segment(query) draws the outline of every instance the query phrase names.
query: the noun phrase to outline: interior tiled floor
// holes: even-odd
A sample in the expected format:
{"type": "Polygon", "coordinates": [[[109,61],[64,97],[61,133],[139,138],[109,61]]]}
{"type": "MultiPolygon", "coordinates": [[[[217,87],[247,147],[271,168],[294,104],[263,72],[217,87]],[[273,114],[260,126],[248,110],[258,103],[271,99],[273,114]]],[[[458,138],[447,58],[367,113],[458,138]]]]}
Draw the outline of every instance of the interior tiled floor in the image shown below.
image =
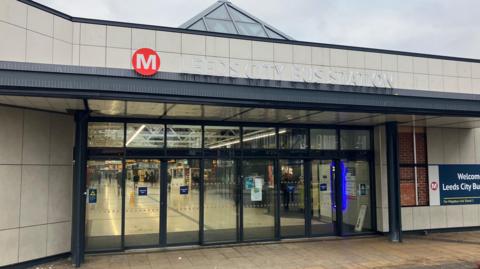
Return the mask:
{"type": "MultiPolygon", "coordinates": [[[[82,268],[116,268],[134,269],[173,268],[216,269],[224,268],[233,269],[241,268],[250,269],[267,269],[274,268],[283,269],[316,268],[320,269],[325,268],[388,268],[392,269],[407,268],[476,268],[476,264],[480,259],[480,244],[449,242],[427,240],[417,237],[408,236],[403,243],[390,243],[386,237],[377,237],[353,238],[337,240],[327,240],[248,245],[230,247],[159,251],[153,252],[87,256],[86,261],[82,268]]],[[[71,268],[70,260],[63,260],[34,268],[71,268]]]]}

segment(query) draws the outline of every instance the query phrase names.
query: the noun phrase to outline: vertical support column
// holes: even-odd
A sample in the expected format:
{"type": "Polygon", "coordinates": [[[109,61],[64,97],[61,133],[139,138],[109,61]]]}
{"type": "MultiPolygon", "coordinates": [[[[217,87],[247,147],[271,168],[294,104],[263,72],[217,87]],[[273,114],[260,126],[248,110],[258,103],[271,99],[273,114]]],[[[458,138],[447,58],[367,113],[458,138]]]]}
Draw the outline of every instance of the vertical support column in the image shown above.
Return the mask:
{"type": "Polygon", "coordinates": [[[280,160],[277,158],[275,158],[274,163],[274,183],[275,187],[274,194],[274,216],[275,214],[274,222],[274,226],[275,240],[280,240],[282,235],[281,232],[281,209],[280,209],[282,205],[281,196],[282,195],[280,190],[281,182],[281,173],[280,160]]]}
{"type": "Polygon", "coordinates": [[[199,242],[200,244],[204,244],[204,227],[205,227],[204,223],[205,221],[204,214],[205,192],[204,179],[205,159],[201,158],[203,159],[200,159],[200,182],[199,190],[200,194],[199,201],[200,208],[199,209],[199,242]]]}
{"type": "Polygon", "coordinates": [[[401,208],[400,199],[400,191],[399,168],[399,162],[398,155],[399,157],[398,134],[398,126],[396,122],[386,122],[386,127],[387,160],[388,203],[389,225],[389,239],[393,242],[401,242],[402,240],[401,208]]]}
{"type": "Polygon", "coordinates": [[[160,190],[160,242],[160,246],[165,246],[167,242],[167,218],[168,210],[167,206],[168,184],[168,161],[169,160],[165,159],[161,161],[161,167],[160,190]]]}
{"type": "Polygon", "coordinates": [[[126,205],[125,207],[126,199],[126,151],[127,133],[127,129],[126,131],[127,126],[125,122],[123,125],[123,148],[122,165],[121,184],[120,182],[121,188],[121,195],[122,199],[121,204],[122,209],[121,214],[121,248],[125,250],[125,229],[126,205]]]}
{"type": "MultiPolygon", "coordinates": [[[[200,166],[199,195],[199,244],[204,244],[204,226],[205,218],[204,214],[205,210],[204,211],[205,195],[204,175],[205,165],[205,131],[205,127],[206,126],[202,125],[202,135],[201,133],[202,139],[202,158],[198,161],[200,161],[200,166]]],[[[202,105],[202,115],[204,115],[204,108],[202,105]]]]}
{"type": "Polygon", "coordinates": [[[281,207],[283,202],[281,199],[281,183],[282,177],[279,157],[278,154],[280,146],[279,128],[277,127],[275,128],[276,136],[276,157],[274,160],[274,187],[275,185],[274,194],[274,203],[275,203],[274,207],[275,215],[274,221],[275,229],[274,227],[275,235],[275,240],[280,240],[282,235],[281,232],[281,207]]]}
{"type": "Polygon", "coordinates": [[[242,242],[243,240],[243,205],[244,207],[243,200],[243,188],[244,184],[243,177],[243,172],[242,168],[243,164],[243,158],[237,160],[236,165],[236,170],[237,168],[236,175],[236,194],[237,216],[237,242],[242,242]]]}
{"type": "Polygon", "coordinates": [[[72,225],[71,242],[72,264],[78,268],[84,262],[85,240],[85,225],[86,181],[87,149],[88,111],[78,111],[75,115],[76,126],[74,156],[74,167],[72,201],[72,225]]]}
{"type": "Polygon", "coordinates": [[[312,179],[312,169],[311,162],[313,161],[306,159],[304,165],[304,199],[305,221],[305,234],[307,237],[311,237],[311,230],[312,208],[312,198],[311,193],[312,193],[311,189],[312,183],[311,185],[312,179]]]}
{"type": "Polygon", "coordinates": [[[336,218],[336,223],[335,227],[337,236],[344,236],[343,221],[343,202],[345,193],[344,190],[345,187],[342,181],[342,168],[340,159],[335,159],[333,162],[333,167],[330,168],[335,170],[330,174],[334,177],[335,195],[335,202],[336,206],[335,210],[336,218]]]}
{"type": "Polygon", "coordinates": [[[243,126],[240,126],[240,158],[236,160],[236,188],[237,222],[237,242],[243,242],[243,209],[244,205],[243,200],[243,188],[244,184],[243,177],[243,126]]]}

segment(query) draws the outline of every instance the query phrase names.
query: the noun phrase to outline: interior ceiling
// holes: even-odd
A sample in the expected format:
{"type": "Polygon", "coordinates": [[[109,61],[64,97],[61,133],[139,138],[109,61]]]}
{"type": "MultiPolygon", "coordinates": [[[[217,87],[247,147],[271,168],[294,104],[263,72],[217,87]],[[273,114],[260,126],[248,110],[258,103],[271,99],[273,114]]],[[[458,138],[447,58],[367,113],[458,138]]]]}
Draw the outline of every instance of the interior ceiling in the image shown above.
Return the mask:
{"type": "Polygon", "coordinates": [[[2,104],[20,107],[31,108],[50,111],[66,113],[72,110],[84,110],[84,105],[83,100],[77,99],[51,98],[40,97],[20,96],[4,96],[0,95],[0,104],[2,104]]]}
{"type": "MultiPolygon", "coordinates": [[[[93,116],[131,117],[196,120],[209,120],[231,122],[254,122],[277,123],[308,124],[324,124],[370,126],[378,125],[390,121],[396,121],[403,125],[410,125],[430,127],[463,128],[480,128],[480,118],[472,117],[445,117],[418,115],[392,114],[344,112],[261,108],[243,107],[233,107],[191,104],[179,104],[107,100],[88,100],[88,106],[93,116]]],[[[85,109],[83,100],[78,99],[53,98],[21,96],[0,96],[0,104],[19,107],[66,113],[76,110],[81,110],[85,109]]]]}

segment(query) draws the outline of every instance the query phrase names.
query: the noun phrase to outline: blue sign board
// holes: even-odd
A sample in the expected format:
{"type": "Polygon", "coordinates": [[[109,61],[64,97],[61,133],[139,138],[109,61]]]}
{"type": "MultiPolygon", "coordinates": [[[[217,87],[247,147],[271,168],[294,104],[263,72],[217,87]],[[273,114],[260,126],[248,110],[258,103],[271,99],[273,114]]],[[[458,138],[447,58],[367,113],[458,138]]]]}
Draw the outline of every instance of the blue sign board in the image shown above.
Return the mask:
{"type": "MultiPolygon", "coordinates": [[[[453,205],[476,204],[480,204],[480,165],[438,165],[439,179],[439,184],[438,188],[440,192],[440,205],[453,205]]],[[[431,186],[431,188],[437,188],[437,186],[431,186]]]]}
{"type": "Polygon", "coordinates": [[[96,203],[97,201],[97,189],[89,189],[88,194],[88,199],[89,203],[96,203]]]}
{"type": "Polygon", "coordinates": [[[138,195],[141,196],[146,196],[148,195],[148,191],[147,187],[139,187],[138,190],[138,195]]]}
{"type": "Polygon", "coordinates": [[[180,194],[183,195],[188,195],[189,187],[187,186],[180,186],[180,194]]]}
{"type": "Polygon", "coordinates": [[[293,193],[295,190],[296,186],[293,184],[288,184],[287,186],[287,190],[289,193],[293,193]]]}
{"type": "Polygon", "coordinates": [[[327,184],[326,183],[322,183],[321,185],[320,183],[320,191],[327,191],[327,184]]]}

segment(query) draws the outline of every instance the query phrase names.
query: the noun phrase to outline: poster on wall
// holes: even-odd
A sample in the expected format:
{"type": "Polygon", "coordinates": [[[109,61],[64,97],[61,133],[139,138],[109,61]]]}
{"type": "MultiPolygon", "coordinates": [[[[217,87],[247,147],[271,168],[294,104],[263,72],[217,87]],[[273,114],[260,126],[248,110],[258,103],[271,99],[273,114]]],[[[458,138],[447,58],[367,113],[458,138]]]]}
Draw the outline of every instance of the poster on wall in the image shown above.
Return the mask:
{"type": "Polygon", "coordinates": [[[356,177],[354,174],[348,173],[347,172],[346,179],[346,187],[345,185],[347,198],[350,200],[355,200],[357,195],[356,182],[356,177]]]}
{"type": "Polygon", "coordinates": [[[430,205],[457,205],[480,204],[480,165],[431,165],[429,168],[429,189],[430,205]]]}
{"type": "Polygon", "coordinates": [[[251,189],[251,201],[262,201],[262,189],[257,187],[255,187],[251,189]]]}
{"type": "Polygon", "coordinates": [[[248,190],[252,189],[254,186],[254,181],[253,177],[246,177],[245,180],[245,189],[248,190]]]}
{"type": "Polygon", "coordinates": [[[251,201],[262,201],[263,198],[262,195],[263,182],[264,182],[263,178],[257,177],[255,177],[254,180],[254,185],[251,189],[251,201]]]}

